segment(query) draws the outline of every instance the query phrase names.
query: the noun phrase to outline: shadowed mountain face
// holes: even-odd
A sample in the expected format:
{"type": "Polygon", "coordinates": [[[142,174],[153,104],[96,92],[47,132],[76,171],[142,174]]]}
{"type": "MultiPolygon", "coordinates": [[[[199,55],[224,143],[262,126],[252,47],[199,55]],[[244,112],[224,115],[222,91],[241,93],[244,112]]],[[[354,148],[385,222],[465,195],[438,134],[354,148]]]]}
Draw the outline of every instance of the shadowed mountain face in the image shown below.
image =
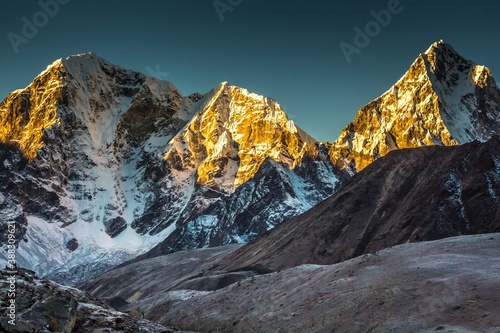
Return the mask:
{"type": "Polygon", "coordinates": [[[376,161],[351,179],[334,195],[307,212],[291,219],[250,244],[233,253],[218,269],[228,270],[245,269],[257,266],[272,271],[305,263],[331,264],[398,244],[436,239],[465,234],[476,234],[500,231],[500,140],[496,137],[485,143],[476,142],[454,147],[428,147],[395,151],[376,161]]]}
{"type": "Polygon", "coordinates": [[[23,211],[21,203],[16,197],[8,194],[16,193],[21,190],[19,184],[12,179],[11,174],[24,168],[28,162],[16,145],[0,143],[0,229],[0,244],[7,244],[8,229],[8,225],[14,222],[16,227],[16,239],[21,240],[26,232],[27,225],[27,221],[23,211]]]}

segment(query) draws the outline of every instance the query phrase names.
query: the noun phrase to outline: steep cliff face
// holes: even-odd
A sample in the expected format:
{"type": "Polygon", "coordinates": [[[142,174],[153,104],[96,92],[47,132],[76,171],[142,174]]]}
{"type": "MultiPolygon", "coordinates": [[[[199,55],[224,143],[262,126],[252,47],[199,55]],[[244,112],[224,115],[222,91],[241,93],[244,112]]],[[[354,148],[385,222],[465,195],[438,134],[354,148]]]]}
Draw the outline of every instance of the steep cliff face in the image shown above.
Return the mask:
{"type": "Polygon", "coordinates": [[[500,133],[500,91],[488,69],[463,58],[448,44],[440,41],[433,44],[426,52],[419,55],[406,74],[384,94],[360,109],[354,121],[346,126],[336,141],[332,144],[329,154],[334,165],[353,174],[361,170],[378,158],[395,149],[437,145],[451,145],[462,144],[476,140],[486,141],[496,133],[500,133]]]}
{"type": "Polygon", "coordinates": [[[174,138],[171,148],[165,157],[168,162],[173,165],[180,160],[183,164],[186,158],[190,163],[197,166],[197,183],[216,187],[230,193],[240,185],[246,182],[254,176],[266,158],[270,158],[292,169],[301,164],[304,155],[311,155],[316,141],[291,122],[277,103],[273,100],[250,92],[245,89],[223,83],[208,96],[208,100],[199,114],[195,115],[184,130],[174,138]]]}
{"type": "Polygon", "coordinates": [[[245,89],[223,83],[204,97],[198,112],[183,129],[171,141],[164,156],[164,166],[160,173],[166,175],[163,181],[171,190],[156,194],[155,201],[161,203],[162,211],[153,206],[132,225],[140,233],[155,233],[164,228],[175,225],[176,229],[161,245],[162,252],[166,252],[238,242],[246,242],[256,238],[288,217],[301,213],[332,194],[339,181],[328,159],[326,146],[317,142],[289,120],[278,104],[273,100],[250,92],[245,89]]]}
{"type": "Polygon", "coordinates": [[[275,101],[224,83],[204,96],[199,94],[183,97],[173,84],[116,66],[92,53],[56,60],[26,88],[10,94],[0,105],[0,142],[5,143],[2,150],[0,214],[18,222],[18,262],[43,274],[52,273],[77,280],[103,270],[148,250],[173,234],[167,243],[171,251],[252,240],[288,217],[302,212],[333,193],[338,181],[328,159],[325,146],[318,143],[290,121],[275,101]]]}
{"type": "Polygon", "coordinates": [[[140,246],[147,248],[156,244],[154,239],[149,246],[129,225],[142,215],[151,181],[145,165],[160,165],[162,156],[169,141],[187,122],[190,116],[191,106],[202,97],[198,95],[183,97],[172,84],[115,66],[93,54],[84,54],[55,61],[26,88],[10,94],[0,105],[0,120],[3,125],[0,140],[18,148],[20,153],[30,162],[19,167],[10,155],[5,157],[3,176],[11,185],[2,181],[3,206],[9,205],[11,214],[17,215],[16,219],[23,222],[19,237],[18,262],[26,267],[35,269],[42,274],[62,266],[72,267],[102,259],[101,265],[133,257],[140,246]]]}
{"type": "Polygon", "coordinates": [[[15,178],[11,177],[12,174],[17,172],[25,167],[28,162],[19,149],[14,145],[0,143],[0,244],[7,244],[9,225],[15,225],[15,240],[19,240],[23,238],[26,232],[27,222],[20,199],[8,194],[14,192],[18,185],[15,178]]]}

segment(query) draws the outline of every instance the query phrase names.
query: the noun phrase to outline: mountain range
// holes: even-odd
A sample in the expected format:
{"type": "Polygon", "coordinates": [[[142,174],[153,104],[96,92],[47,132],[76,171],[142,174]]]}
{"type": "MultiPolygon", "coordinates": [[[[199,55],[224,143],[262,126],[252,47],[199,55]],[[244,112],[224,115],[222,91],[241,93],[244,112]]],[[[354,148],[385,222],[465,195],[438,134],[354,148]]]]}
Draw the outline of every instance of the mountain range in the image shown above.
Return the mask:
{"type": "Polygon", "coordinates": [[[171,251],[252,240],[287,218],[304,211],[333,193],[339,181],[328,159],[328,148],[313,139],[289,120],[275,101],[224,83],[203,96],[198,93],[184,98],[172,84],[117,67],[93,54],[85,54],[56,61],[37,77],[29,87],[11,94],[1,104],[0,122],[4,124],[1,139],[5,146],[3,157],[1,216],[3,223],[14,219],[18,225],[18,263],[43,274],[58,270],[82,277],[88,272],[99,272],[145,251],[167,238],[171,251]]]}
{"type": "MultiPolygon", "coordinates": [[[[500,134],[500,92],[489,70],[462,57],[448,44],[438,41],[418,57],[404,76],[383,95],[364,106],[333,143],[318,142],[290,120],[276,101],[223,82],[208,93],[183,96],[173,84],[116,66],[92,53],[77,55],[55,61],[26,88],[12,93],[0,104],[0,230],[5,231],[9,221],[16,221],[18,243],[17,260],[20,265],[61,282],[74,284],[86,280],[129,260],[149,258],[183,250],[251,242],[263,255],[258,260],[242,254],[227,266],[238,268],[257,263],[266,270],[303,263],[300,255],[291,255],[299,248],[319,263],[332,263],[403,242],[434,239],[446,236],[498,231],[498,215],[488,207],[498,207],[498,160],[496,135],[500,134]],[[289,227],[319,220],[335,220],[333,227],[326,222],[308,231],[289,227]],[[402,196],[416,198],[415,211],[397,203],[402,196]],[[465,145],[459,150],[433,147],[409,154],[405,148],[465,145]],[[290,250],[277,257],[271,255],[276,246],[290,250]],[[388,160],[380,158],[397,149],[388,160]],[[435,194],[431,192],[434,184],[440,184],[435,194]]],[[[6,243],[6,233],[2,232],[2,243],[6,243]]]]}

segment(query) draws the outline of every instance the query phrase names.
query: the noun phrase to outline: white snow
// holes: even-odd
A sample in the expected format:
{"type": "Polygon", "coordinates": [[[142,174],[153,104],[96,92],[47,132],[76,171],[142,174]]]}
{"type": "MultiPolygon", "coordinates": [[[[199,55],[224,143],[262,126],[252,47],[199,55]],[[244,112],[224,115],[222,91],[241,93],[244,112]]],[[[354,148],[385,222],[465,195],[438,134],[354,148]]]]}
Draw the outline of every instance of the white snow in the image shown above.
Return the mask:
{"type": "Polygon", "coordinates": [[[28,228],[26,234],[27,242],[21,241],[17,250],[16,259],[19,265],[23,267],[28,267],[39,272],[45,272],[56,266],[60,266],[66,261],[66,257],[69,251],[65,247],[65,243],[71,239],[73,235],[70,231],[63,229],[52,223],[47,223],[46,221],[36,217],[28,216],[28,228]]]}
{"type": "Polygon", "coordinates": [[[466,228],[468,229],[469,227],[468,223],[468,219],[465,213],[465,206],[463,202],[461,197],[462,193],[462,188],[461,190],[462,185],[460,181],[456,175],[452,173],[449,175],[449,179],[445,184],[446,188],[451,194],[450,198],[455,206],[459,211],[460,215],[466,222],[466,228]]]}

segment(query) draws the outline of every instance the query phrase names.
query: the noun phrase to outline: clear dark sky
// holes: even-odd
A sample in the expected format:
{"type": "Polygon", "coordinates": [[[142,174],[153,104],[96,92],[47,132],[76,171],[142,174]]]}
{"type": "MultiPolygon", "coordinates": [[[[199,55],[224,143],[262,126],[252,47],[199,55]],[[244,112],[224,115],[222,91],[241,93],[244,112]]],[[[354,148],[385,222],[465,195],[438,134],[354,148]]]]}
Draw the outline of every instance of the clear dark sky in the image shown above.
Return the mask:
{"type": "MultiPolygon", "coordinates": [[[[296,123],[320,141],[333,141],[344,126],[352,120],[360,107],[383,93],[404,74],[415,58],[435,41],[443,38],[465,57],[489,67],[495,77],[500,78],[500,1],[451,1],[400,0],[389,23],[377,30],[373,25],[369,44],[359,48],[359,53],[353,53],[349,64],[339,45],[343,42],[354,46],[355,27],[365,30],[366,24],[374,20],[370,12],[377,12],[394,5],[396,0],[347,1],[303,0],[269,1],[259,0],[217,0],[215,4],[225,4],[232,9],[217,14],[213,0],[151,0],[131,1],[63,0],[57,13],[51,17],[39,13],[42,9],[38,0],[2,1],[0,13],[0,100],[13,90],[27,86],[37,74],[56,59],[70,55],[92,51],[116,64],[172,81],[184,95],[196,92],[204,93],[224,81],[276,99],[296,123]],[[23,17],[32,24],[35,19],[40,26],[35,34],[23,36],[23,17]],[[14,49],[11,41],[13,34],[26,39],[14,49]]],[[[47,3],[55,0],[40,0],[47,3]]]]}

